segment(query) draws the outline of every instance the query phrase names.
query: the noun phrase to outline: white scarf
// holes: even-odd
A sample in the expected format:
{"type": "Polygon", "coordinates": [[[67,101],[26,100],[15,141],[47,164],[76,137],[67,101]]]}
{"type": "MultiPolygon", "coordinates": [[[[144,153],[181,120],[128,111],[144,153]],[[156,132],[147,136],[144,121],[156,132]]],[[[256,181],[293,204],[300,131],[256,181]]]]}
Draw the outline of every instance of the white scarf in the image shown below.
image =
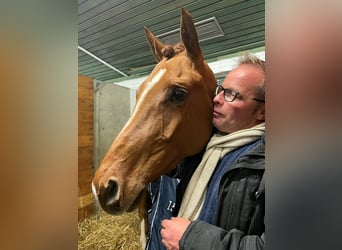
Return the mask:
{"type": "Polygon", "coordinates": [[[197,219],[199,215],[204,202],[208,183],[214,171],[219,160],[228,153],[239,147],[246,145],[260,138],[265,132],[265,123],[261,123],[253,127],[228,134],[223,136],[218,134],[214,134],[209,141],[205,152],[199,165],[195,171],[187,187],[179,210],[178,217],[183,217],[192,220],[197,219]]]}

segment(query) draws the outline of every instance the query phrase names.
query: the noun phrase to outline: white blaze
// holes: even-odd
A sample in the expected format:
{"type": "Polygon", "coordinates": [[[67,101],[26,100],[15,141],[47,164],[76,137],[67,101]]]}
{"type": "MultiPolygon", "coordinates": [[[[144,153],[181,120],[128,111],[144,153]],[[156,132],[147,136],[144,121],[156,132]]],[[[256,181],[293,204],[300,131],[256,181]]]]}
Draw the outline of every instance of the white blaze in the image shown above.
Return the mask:
{"type": "Polygon", "coordinates": [[[165,74],[166,70],[165,68],[161,69],[160,69],[156,74],[151,80],[151,81],[147,83],[146,87],[140,97],[140,98],[136,104],[136,105],[132,114],[128,121],[124,127],[121,131],[123,131],[133,120],[135,116],[139,111],[140,107],[144,100],[147,94],[160,80],[164,74],[165,74]]]}

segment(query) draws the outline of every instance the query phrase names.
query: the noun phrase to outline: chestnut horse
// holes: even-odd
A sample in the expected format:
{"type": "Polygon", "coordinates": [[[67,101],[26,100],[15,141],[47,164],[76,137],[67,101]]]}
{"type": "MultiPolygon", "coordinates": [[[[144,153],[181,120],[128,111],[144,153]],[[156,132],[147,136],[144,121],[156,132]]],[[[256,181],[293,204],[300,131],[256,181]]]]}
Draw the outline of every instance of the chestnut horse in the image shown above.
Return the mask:
{"type": "Polygon", "coordinates": [[[103,210],[111,214],[116,215],[135,209],[142,198],[147,184],[163,174],[168,173],[184,158],[199,153],[206,145],[212,132],[212,100],[214,96],[216,81],[213,73],[205,61],[199,45],[198,38],[192,17],[188,11],[182,7],[180,31],[183,44],[172,46],[163,44],[145,27],[145,32],[152,51],[158,63],[148,77],[140,86],[137,91],[136,103],[131,116],[112,144],[95,174],[92,184],[93,192],[103,210]]]}

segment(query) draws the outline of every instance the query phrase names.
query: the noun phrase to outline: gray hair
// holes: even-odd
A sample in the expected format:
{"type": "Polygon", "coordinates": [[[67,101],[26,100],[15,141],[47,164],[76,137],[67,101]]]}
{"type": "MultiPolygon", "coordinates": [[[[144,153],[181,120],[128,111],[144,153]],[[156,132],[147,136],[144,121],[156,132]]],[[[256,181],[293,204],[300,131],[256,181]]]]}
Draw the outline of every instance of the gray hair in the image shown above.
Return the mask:
{"type": "Polygon", "coordinates": [[[262,70],[263,73],[266,74],[266,68],[265,61],[259,58],[253,54],[252,54],[248,52],[243,52],[242,55],[239,60],[238,65],[246,64],[250,64],[255,66],[262,70]]]}
{"type": "MultiPolygon", "coordinates": [[[[248,52],[243,52],[238,62],[238,65],[248,64],[253,65],[260,69],[263,73],[266,78],[266,66],[265,61],[252,54],[248,52]]],[[[265,80],[260,88],[260,86],[255,89],[256,93],[260,99],[265,99],[265,80]]]]}

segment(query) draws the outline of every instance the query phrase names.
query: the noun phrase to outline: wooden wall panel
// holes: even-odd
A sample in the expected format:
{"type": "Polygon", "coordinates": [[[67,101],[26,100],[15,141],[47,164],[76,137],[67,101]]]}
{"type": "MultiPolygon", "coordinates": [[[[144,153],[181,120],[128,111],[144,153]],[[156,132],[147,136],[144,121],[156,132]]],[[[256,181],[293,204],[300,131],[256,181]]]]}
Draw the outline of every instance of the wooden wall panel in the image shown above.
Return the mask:
{"type": "Polygon", "coordinates": [[[78,158],[81,159],[89,158],[93,158],[94,150],[93,146],[89,146],[83,147],[79,146],[78,149],[78,158]]]}
{"type": "Polygon", "coordinates": [[[94,198],[91,192],[91,182],[94,175],[94,104],[94,95],[93,84],[94,80],[91,78],[79,75],[78,80],[78,221],[94,213],[94,198]]]}
{"type": "Polygon", "coordinates": [[[94,134],[94,125],[93,121],[83,121],[79,120],[78,125],[79,136],[80,135],[88,135],[93,136],[94,134]]]}
{"type": "Polygon", "coordinates": [[[79,111],[86,111],[93,112],[94,110],[94,103],[93,99],[82,98],[81,100],[79,97],[78,102],[79,111]]]}

